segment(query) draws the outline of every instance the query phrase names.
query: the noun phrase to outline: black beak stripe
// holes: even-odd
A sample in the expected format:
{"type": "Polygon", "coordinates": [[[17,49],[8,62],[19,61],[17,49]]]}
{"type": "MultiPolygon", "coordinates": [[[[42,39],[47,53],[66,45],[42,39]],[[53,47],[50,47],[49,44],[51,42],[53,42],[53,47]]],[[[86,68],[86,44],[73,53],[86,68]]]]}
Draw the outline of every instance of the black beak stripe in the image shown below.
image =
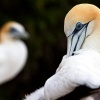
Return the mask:
{"type": "MultiPolygon", "coordinates": [[[[85,23],[83,27],[85,28],[82,30],[81,34],[78,37],[75,47],[74,47],[73,52],[76,51],[77,46],[80,39],[80,38],[84,30],[85,29],[85,36],[83,42],[82,42],[81,46],[83,45],[86,36],[87,29],[89,22],[85,24],[85,23]],[[85,26],[85,27],[84,26],[85,26]]],[[[71,35],[73,35],[71,40],[71,47],[70,47],[70,52],[72,47],[73,40],[74,37],[79,31],[75,29],[71,35]]],[[[74,55],[74,53],[71,54],[74,55]]]]}

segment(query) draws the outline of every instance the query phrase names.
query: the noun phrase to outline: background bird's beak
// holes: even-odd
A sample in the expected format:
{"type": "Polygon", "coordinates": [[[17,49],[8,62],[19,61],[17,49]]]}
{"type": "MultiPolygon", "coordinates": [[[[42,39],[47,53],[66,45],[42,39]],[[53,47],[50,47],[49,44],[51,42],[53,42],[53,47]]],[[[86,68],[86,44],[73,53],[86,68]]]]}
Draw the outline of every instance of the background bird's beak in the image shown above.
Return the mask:
{"type": "Polygon", "coordinates": [[[67,57],[74,55],[74,52],[79,50],[82,46],[85,39],[87,35],[86,33],[87,29],[87,27],[88,23],[86,24],[85,24],[83,28],[79,31],[74,30],[72,34],[68,37],[68,41],[67,44],[68,42],[67,47],[67,57]]]}
{"type": "Polygon", "coordinates": [[[25,39],[29,38],[29,33],[25,31],[24,32],[14,31],[10,33],[10,36],[13,38],[20,38],[25,39]]]}
{"type": "Polygon", "coordinates": [[[21,36],[19,37],[23,37],[21,38],[25,39],[29,38],[29,33],[26,31],[22,32],[24,33],[20,33],[21,36]]]}

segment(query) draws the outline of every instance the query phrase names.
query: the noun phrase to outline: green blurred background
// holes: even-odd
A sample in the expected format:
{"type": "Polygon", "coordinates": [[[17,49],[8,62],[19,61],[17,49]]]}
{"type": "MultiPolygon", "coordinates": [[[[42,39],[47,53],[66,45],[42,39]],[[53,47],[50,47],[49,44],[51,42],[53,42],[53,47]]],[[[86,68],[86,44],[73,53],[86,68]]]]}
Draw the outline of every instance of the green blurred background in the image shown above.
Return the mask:
{"type": "Polygon", "coordinates": [[[24,68],[22,72],[14,79],[0,86],[0,100],[22,100],[25,94],[31,93],[31,92],[40,87],[43,86],[46,80],[47,79],[52,75],[55,73],[57,67],[58,67],[63,55],[65,55],[67,51],[67,40],[63,30],[64,30],[64,19],[67,12],[75,5],[81,3],[90,3],[94,4],[99,7],[100,7],[100,0],[0,0],[0,26],[1,26],[6,22],[12,20],[19,22],[23,25],[30,34],[30,36],[29,40],[24,41],[26,44],[28,48],[29,54],[28,59],[24,68]]]}

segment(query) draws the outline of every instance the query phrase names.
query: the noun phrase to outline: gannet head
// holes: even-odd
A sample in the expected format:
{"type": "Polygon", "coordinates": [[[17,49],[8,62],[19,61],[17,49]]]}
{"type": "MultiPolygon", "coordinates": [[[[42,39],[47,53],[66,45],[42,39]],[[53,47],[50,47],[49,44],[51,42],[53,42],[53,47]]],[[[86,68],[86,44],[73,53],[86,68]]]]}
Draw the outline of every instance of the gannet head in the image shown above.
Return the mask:
{"type": "Polygon", "coordinates": [[[0,30],[1,37],[1,41],[9,40],[22,38],[23,39],[28,38],[28,34],[25,30],[23,26],[17,22],[11,21],[9,22],[8,22],[1,27],[1,32],[0,30]]]}
{"type": "Polygon", "coordinates": [[[97,24],[98,18],[100,21],[100,12],[99,8],[98,8],[95,6],[91,4],[80,4],[78,5],[77,5],[71,9],[68,13],[65,18],[64,25],[64,31],[68,39],[67,55],[68,56],[74,55],[73,54],[73,52],[78,50],[82,47],[84,42],[85,42],[86,38],[88,38],[93,32],[98,25],[97,24]]]}

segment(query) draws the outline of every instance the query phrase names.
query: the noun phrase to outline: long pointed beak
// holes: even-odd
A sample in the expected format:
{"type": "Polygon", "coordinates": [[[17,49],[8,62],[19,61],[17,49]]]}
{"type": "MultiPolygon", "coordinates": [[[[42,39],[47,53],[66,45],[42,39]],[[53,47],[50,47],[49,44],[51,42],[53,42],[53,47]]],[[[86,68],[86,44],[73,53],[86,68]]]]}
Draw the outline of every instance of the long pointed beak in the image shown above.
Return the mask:
{"type": "Polygon", "coordinates": [[[83,28],[79,31],[74,30],[72,34],[69,36],[68,37],[67,53],[67,57],[70,56],[74,55],[74,52],[78,50],[82,47],[84,41],[87,35],[86,33],[87,31],[88,22],[87,24],[85,24],[83,28]]]}
{"type": "Polygon", "coordinates": [[[26,31],[22,32],[24,33],[19,33],[19,36],[24,39],[30,38],[29,37],[29,33],[26,31]]]}
{"type": "Polygon", "coordinates": [[[13,31],[15,32],[11,32],[10,35],[11,37],[16,38],[20,38],[25,39],[29,38],[29,36],[28,32],[24,31],[25,32],[13,31]]]}

